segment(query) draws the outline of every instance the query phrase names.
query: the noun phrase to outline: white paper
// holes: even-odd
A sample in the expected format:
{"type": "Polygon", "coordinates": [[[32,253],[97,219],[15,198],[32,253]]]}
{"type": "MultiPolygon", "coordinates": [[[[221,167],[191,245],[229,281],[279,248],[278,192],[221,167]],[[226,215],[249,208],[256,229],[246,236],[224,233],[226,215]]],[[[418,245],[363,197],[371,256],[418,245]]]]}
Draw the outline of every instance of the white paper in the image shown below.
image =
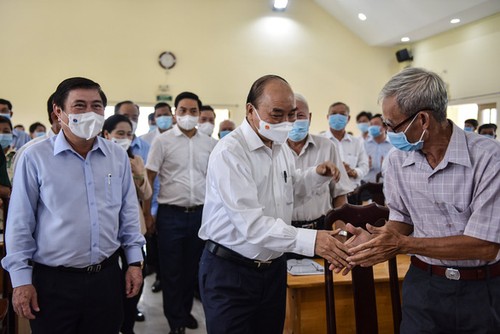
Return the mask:
{"type": "Polygon", "coordinates": [[[287,262],[287,270],[289,274],[294,275],[319,275],[324,273],[324,267],[313,260],[308,258],[304,259],[289,259],[287,262]]]}

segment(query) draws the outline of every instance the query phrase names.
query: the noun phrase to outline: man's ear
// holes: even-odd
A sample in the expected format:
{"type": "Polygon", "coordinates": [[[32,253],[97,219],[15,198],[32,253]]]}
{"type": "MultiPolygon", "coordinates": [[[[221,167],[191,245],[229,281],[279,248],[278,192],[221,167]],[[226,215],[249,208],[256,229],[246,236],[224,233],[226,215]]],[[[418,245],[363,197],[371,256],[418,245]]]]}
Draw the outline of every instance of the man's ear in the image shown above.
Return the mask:
{"type": "Polygon", "coordinates": [[[247,103],[246,106],[246,116],[249,116],[250,113],[253,112],[254,108],[252,104],[251,103],[247,103]]]}

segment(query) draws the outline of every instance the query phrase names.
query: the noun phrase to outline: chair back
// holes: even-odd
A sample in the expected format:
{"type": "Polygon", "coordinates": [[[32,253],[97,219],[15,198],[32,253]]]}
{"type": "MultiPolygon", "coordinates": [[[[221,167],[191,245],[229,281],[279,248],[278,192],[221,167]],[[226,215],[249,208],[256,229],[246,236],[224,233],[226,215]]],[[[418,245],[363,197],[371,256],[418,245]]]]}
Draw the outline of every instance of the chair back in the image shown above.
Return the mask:
{"type": "MultiPolygon", "coordinates": [[[[351,271],[356,325],[356,333],[361,334],[378,334],[378,326],[374,277],[372,267],[356,267],[351,271]]],[[[326,216],[325,221],[325,230],[331,230],[334,223],[339,220],[345,223],[349,223],[356,227],[366,228],[367,223],[379,227],[384,225],[389,216],[389,208],[374,203],[364,206],[348,204],[344,204],[342,207],[331,210],[326,216]]],[[[396,258],[394,257],[388,261],[389,271],[389,282],[390,286],[394,333],[398,334],[402,316],[398,274],[396,258]]],[[[327,319],[327,334],[336,334],[335,306],[333,274],[329,269],[329,263],[325,260],[325,284],[327,319]]]]}

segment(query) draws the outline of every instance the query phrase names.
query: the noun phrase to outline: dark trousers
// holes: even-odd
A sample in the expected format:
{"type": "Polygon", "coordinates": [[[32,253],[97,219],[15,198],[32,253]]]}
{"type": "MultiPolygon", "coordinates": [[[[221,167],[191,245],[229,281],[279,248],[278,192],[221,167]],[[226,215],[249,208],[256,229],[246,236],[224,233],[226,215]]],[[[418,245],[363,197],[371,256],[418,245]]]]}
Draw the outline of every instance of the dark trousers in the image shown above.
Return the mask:
{"type": "Polygon", "coordinates": [[[261,270],[244,266],[216,256],[204,249],[200,263],[199,282],[205,315],[208,334],[282,334],[284,325],[286,298],[286,261],[283,257],[268,268],[261,270]]]}
{"type": "Polygon", "coordinates": [[[487,333],[500,333],[500,277],[474,281],[454,281],[443,277],[433,276],[426,272],[411,265],[403,284],[403,317],[401,327],[401,334],[423,333],[434,334],[447,333],[451,334],[470,333],[478,334],[487,333]]]}
{"type": "Polygon", "coordinates": [[[123,317],[122,296],[124,289],[124,285],[122,273],[117,261],[116,263],[106,267],[98,273],[91,274],[85,273],[63,272],[56,269],[47,268],[35,265],[33,269],[33,283],[37,292],[40,311],[34,315],[37,319],[30,321],[32,334],[114,334],[119,332],[123,317]]]}
{"type": "Polygon", "coordinates": [[[163,299],[163,305],[164,313],[168,321],[171,328],[185,327],[188,321],[193,303],[194,288],[196,279],[196,274],[203,245],[202,240],[198,238],[198,232],[201,222],[202,209],[192,212],[186,212],[168,206],[159,204],[156,225],[158,235],[161,272],[161,280],[163,299]]]}

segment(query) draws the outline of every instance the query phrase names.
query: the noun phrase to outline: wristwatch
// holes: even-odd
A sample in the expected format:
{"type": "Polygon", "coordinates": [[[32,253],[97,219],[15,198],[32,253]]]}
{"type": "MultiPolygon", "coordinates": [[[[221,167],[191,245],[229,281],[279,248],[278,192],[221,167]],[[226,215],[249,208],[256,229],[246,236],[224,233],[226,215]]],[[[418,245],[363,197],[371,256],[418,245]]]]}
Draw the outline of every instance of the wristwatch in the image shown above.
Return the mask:
{"type": "Polygon", "coordinates": [[[127,265],[135,267],[140,267],[142,270],[144,267],[144,262],[142,261],[138,261],[140,262],[134,262],[127,265]]]}

